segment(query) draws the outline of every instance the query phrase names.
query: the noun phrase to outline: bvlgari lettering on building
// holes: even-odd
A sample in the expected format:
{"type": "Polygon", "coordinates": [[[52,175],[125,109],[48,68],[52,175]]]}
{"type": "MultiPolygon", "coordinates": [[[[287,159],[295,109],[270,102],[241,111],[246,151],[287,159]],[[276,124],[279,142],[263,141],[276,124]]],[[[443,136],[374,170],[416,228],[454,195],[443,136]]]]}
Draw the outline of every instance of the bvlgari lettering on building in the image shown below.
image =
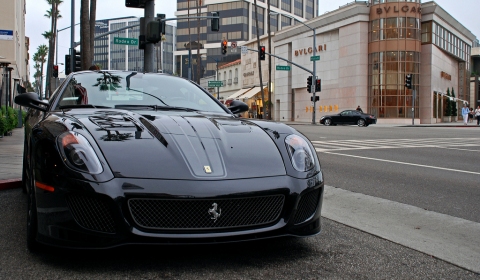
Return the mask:
{"type": "MultiPolygon", "coordinates": [[[[400,9],[399,11],[397,6],[393,6],[393,8],[393,12],[398,13],[401,11],[402,12],[406,13],[408,12],[421,14],[422,7],[414,7],[416,6],[411,7],[407,5],[400,7],[400,9]]],[[[391,8],[392,8],[391,6],[386,6],[382,8],[377,8],[376,10],[379,15],[383,13],[383,12],[388,13],[392,10],[391,8]]]]}
{"type": "MultiPolygon", "coordinates": [[[[307,47],[309,48],[297,49],[299,50],[294,50],[294,55],[297,56],[302,55],[313,54],[313,48],[311,47],[307,47]]],[[[325,51],[327,50],[327,46],[325,43],[324,45],[320,45],[317,47],[317,51],[319,52],[321,51],[325,51]]]]}

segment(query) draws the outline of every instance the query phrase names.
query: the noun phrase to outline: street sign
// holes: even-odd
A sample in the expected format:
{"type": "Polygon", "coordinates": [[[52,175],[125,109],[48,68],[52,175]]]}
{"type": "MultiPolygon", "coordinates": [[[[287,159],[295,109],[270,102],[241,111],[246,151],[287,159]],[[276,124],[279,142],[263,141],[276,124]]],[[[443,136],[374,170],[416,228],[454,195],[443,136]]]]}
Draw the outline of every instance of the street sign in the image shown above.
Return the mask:
{"type": "Polygon", "coordinates": [[[233,48],[237,48],[237,42],[233,41],[232,40],[231,45],[232,50],[233,48]]]}
{"type": "Polygon", "coordinates": [[[223,83],[222,81],[208,81],[208,87],[222,87],[223,83]]]}
{"type": "Polygon", "coordinates": [[[287,66],[277,65],[276,68],[276,70],[286,71],[290,71],[291,70],[291,66],[287,66]]]}
{"type": "Polygon", "coordinates": [[[132,38],[128,38],[114,37],[114,44],[129,45],[138,45],[138,39],[132,38]]]}
{"type": "Polygon", "coordinates": [[[247,46],[241,46],[241,53],[243,54],[247,54],[248,53],[248,49],[247,46]]]}
{"type": "Polygon", "coordinates": [[[310,59],[310,61],[319,61],[320,60],[320,56],[311,56],[310,59]]]}

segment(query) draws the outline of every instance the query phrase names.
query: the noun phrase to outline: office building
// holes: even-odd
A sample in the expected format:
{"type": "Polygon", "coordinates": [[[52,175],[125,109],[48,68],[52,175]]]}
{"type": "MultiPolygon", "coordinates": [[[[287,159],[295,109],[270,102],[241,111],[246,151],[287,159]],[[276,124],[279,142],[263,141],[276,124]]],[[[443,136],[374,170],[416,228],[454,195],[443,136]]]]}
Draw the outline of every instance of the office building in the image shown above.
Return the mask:
{"type": "MultiPolygon", "coordinates": [[[[94,46],[94,63],[99,64],[101,69],[115,70],[144,71],[144,50],[140,49],[138,44],[129,44],[133,41],[123,39],[128,38],[139,40],[140,31],[140,19],[135,17],[126,17],[124,18],[118,18],[98,20],[95,30],[95,36],[99,35],[129,26],[134,27],[121,30],[115,33],[95,39],[94,46]]],[[[167,23],[166,28],[165,40],[155,44],[154,67],[154,72],[162,72],[172,74],[175,72],[173,61],[173,55],[176,37],[176,27],[167,23]]]]}

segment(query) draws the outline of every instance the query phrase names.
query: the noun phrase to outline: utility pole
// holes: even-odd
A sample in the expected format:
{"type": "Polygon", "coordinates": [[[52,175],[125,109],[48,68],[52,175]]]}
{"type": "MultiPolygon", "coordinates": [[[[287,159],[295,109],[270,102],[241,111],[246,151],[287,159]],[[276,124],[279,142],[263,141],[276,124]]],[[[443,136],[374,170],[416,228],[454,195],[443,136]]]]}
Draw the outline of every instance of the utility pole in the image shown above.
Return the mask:
{"type": "Polygon", "coordinates": [[[71,69],[74,69],[75,63],[75,55],[74,51],[75,45],[75,27],[74,29],[75,23],[75,0],[72,0],[71,3],[71,45],[69,53],[70,53],[70,63],[71,69]]]}
{"type": "MultiPolygon", "coordinates": [[[[150,43],[146,43],[148,44],[145,44],[144,55],[144,72],[153,72],[154,68],[154,44],[150,43]]],[[[147,30],[147,27],[148,23],[155,20],[155,5],[153,0],[147,0],[145,3],[144,13],[145,23],[144,29],[147,30]]]]}

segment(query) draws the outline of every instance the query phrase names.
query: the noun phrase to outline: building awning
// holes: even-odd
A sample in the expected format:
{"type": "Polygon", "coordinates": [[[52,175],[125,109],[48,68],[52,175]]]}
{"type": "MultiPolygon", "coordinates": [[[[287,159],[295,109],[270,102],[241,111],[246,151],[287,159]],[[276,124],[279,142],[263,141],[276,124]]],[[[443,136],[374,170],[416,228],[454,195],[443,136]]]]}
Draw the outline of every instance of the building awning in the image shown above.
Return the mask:
{"type": "Polygon", "coordinates": [[[246,89],[241,89],[233,94],[226,98],[227,100],[231,99],[235,99],[239,97],[241,95],[250,90],[252,88],[244,88],[246,89]]]}
{"type": "Polygon", "coordinates": [[[252,89],[248,91],[244,94],[238,97],[240,99],[249,99],[253,97],[255,95],[261,92],[261,88],[259,87],[256,87],[252,88],[252,89]]]}

